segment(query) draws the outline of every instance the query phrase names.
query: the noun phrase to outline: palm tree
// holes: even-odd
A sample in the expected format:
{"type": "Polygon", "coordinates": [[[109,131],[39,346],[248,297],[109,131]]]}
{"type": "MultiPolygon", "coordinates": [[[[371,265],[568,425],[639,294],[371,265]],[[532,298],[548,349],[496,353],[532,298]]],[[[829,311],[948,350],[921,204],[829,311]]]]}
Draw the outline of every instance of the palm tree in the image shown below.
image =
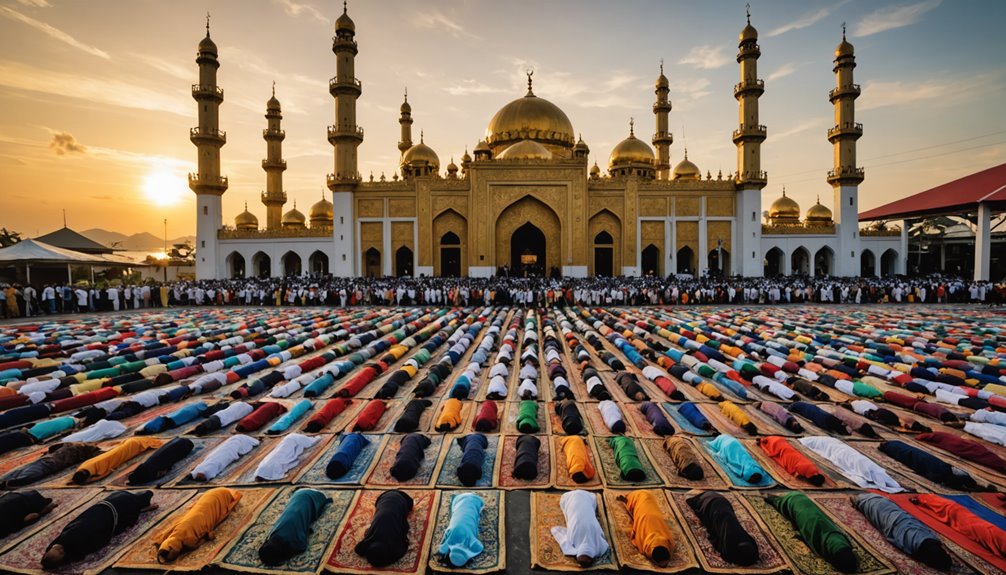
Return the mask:
{"type": "Polygon", "coordinates": [[[22,241],[21,234],[18,232],[11,231],[4,227],[5,228],[0,228],[0,247],[8,247],[22,241]]]}

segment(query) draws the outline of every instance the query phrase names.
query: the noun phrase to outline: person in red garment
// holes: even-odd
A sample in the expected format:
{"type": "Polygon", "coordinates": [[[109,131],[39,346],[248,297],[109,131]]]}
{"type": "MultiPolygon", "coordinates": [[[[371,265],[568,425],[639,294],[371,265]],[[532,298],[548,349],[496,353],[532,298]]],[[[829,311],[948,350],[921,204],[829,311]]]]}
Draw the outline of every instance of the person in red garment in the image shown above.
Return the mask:
{"type": "Polygon", "coordinates": [[[802,478],[816,486],[823,485],[825,478],[821,471],[805,456],[794,448],[785,438],[777,436],[761,437],[757,443],[764,452],[789,473],[795,477],[802,478]]]}
{"type": "Polygon", "coordinates": [[[996,556],[1006,559],[1006,532],[979,517],[959,504],[934,494],[920,494],[909,501],[919,506],[929,514],[955,531],[976,542],[996,556]]]}

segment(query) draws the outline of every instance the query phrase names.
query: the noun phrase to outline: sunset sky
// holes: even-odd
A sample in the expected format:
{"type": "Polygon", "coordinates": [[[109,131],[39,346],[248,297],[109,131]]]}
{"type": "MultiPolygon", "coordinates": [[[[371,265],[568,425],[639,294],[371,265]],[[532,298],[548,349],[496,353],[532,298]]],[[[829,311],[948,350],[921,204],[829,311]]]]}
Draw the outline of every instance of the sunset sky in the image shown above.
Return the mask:
{"type": "MultiPolygon", "coordinates": [[[[194,198],[183,179],[195,166],[195,148],[186,137],[197,117],[189,86],[197,80],[195,52],[210,11],[212,36],[220,51],[220,84],[225,91],[221,128],[229,133],[221,170],[231,179],[224,201],[225,224],[247,203],[264,222],[264,208],[257,198],[265,186],[263,116],[273,80],[284,111],[285,189],[304,212],[320,197],[333,159],[325,128],[333,122],[333,102],[326,85],[336,68],[330,40],[343,3],[329,0],[0,0],[0,225],[34,237],[60,227],[64,207],[71,228],[99,227],[126,233],[159,232],[166,217],[171,237],[194,233],[194,198]]],[[[735,170],[735,149],[730,139],[738,121],[732,86],[738,81],[737,36],[744,23],[744,0],[645,1],[355,0],[348,3],[359,41],[356,74],[363,84],[358,121],[367,133],[360,151],[360,173],[390,176],[397,169],[398,111],[406,85],[413,111],[415,141],[423,129],[426,143],[438,151],[442,167],[476,145],[495,110],[525,93],[525,68],[534,68],[535,93],[561,106],[591,149],[591,158],[605,170],[611,147],[627,135],[630,116],[647,141],[653,130],[653,84],[662,58],[671,84],[672,165],[682,158],[685,145],[702,171],[735,170]]],[[[761,121],[769,127],[762,160],[770,182],[763,195],[764,208],[785,189],[806,210],[818,195],[830,206],[832,193],[824,175],[832,166],[832,148],[824,136],[834,117],[826,94],[835,84],[831,61],[845,21],[857,56],[856,80],[864,87],[856,112],[866,131],[857,150],[868,177],[860,189],[860,207],[864,210],[1006,161],[1006,34],[1006,3],[1001,0],[839,1],[751,0],[752,23],[760,32],[759,74],[766,82],[761,121]]]]}

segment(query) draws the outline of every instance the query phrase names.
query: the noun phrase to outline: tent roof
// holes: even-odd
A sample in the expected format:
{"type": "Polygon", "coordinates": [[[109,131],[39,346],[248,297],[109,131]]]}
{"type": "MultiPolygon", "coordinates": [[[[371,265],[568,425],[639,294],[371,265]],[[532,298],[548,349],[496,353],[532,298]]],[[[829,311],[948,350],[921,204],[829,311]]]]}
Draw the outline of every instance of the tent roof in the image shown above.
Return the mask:
{"type": "Polygon", "coordinates": [[[976,210],[979,203],[992,204],[997,207],[1006,207],[1006,163],[981,171],[859,214],[859,221],[900,219],[933,215],[949,215],[976,210]]]}
{"type": "Polygon", "coordinates": [[[56,247],[88,253],[112,253],[113,249],[89,238],[65,226],[64,227],[34,239],[56,247]]]}
{"type": "Polygon", "coordinates": [[[37,263],[64,263],[68,264],[121,265],[126,262],[118,261],[122,256],[94,254],[87,254],[54,246],[37,240],[26,239],[11,246],[0,249],[0,263],[20,263],[24,264],[37,263]]]}

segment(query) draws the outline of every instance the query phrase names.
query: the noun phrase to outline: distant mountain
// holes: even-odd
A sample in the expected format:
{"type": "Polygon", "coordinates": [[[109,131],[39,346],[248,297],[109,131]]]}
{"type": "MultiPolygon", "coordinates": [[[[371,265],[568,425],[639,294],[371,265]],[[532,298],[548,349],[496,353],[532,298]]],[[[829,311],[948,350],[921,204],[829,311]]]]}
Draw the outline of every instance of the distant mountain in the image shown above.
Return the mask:
{"type": "MultiPolygon", "coordinates": [[[[79,232],[86,237],[108,246],[129,251],[163,250],[164,244],[163,238],[148,232],[143,232],[129,235],[97,228],[79,232]]],[[[180,243],[188,243],[194,245],[196,236],[183,236],[168,240],[168,247],[180,243]]]]}

